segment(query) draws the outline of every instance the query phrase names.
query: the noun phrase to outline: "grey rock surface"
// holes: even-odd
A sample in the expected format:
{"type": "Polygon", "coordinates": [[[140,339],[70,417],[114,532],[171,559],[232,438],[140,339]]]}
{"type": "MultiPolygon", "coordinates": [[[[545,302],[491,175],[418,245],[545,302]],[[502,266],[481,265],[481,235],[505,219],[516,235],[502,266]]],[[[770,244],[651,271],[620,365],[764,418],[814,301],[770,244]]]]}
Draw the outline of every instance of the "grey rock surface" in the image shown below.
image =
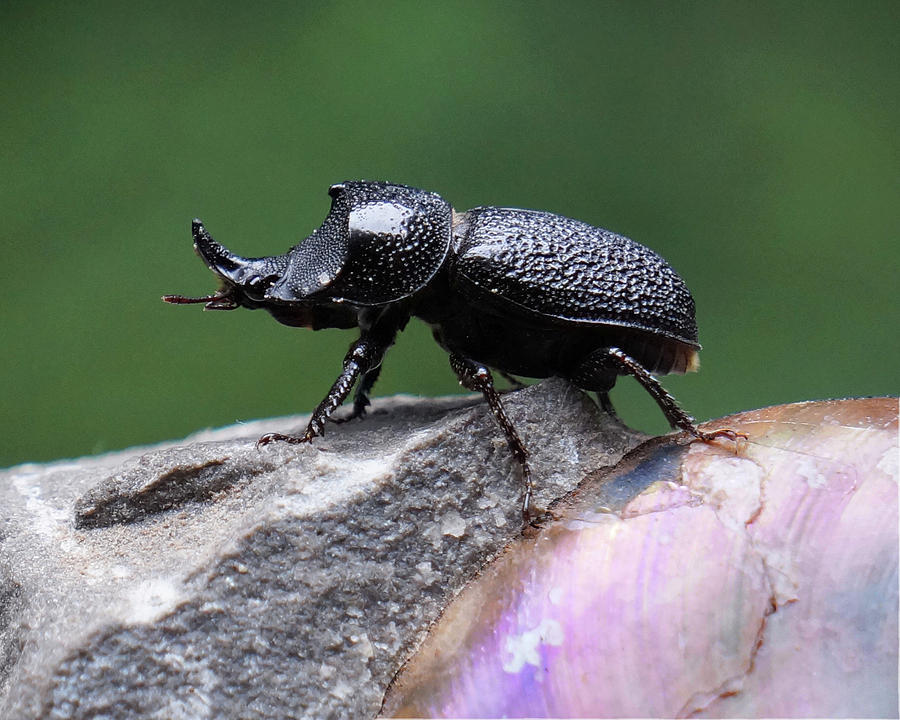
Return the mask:
{"type": "MultiPolygon", "coordinates": [[[[201,433],[176,444],[44,465],[22,465],[0,473],[0,718],[45,718],[362,717],[377,714],[388,683],[453,596],[521,530],[519,473],[484,403],[475,397],[379,399],[367,420],[329,427],[326,437],[302,446],[274,445],[258,451],[254,442],[263,432],[303,429],[305,417],[263,421],[201,433]]],[[[545,506],[576,486],[589,472],[614,464],[643,438],[598,411],[590,400],[561,380],[550,380],[504,397],[507,408],[532,453],[538,505],[545,506]]]]}

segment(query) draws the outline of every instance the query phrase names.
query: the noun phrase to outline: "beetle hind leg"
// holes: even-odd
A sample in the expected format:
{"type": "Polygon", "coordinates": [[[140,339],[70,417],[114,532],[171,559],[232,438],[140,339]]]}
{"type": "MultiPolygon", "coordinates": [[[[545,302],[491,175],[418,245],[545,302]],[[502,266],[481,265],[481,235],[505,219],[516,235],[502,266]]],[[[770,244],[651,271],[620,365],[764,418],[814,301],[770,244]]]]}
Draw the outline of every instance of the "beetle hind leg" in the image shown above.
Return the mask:
{"type": "MultiPolygon", "coordinates": [[[[587,357],[579,369],[577,382],[588,380],[592,377],[598,377],[612,370],[619,374],[625,374],[633,376],[655,400],[671,426],[683,430],[699,440],[706,442],[722,437],[736,441],[745,435],[729,429],[720,429],[710,432],[699,430],[692,417],[679,406],[673,396],[665,390],[658,380],[639,363],[620,349],[612,347],[596,351],[587,357]]],[[[603,397],[609,403],[608,392],[597,392],[602,405],[605,409],[603,397]]]]}
{"type": "Polygon", "coordinates": [[[524,487],[522,502],[522,514],[525,524],[535,524],[539,522],[543,513],[536,511],[532,503],[534,484],[528,462],[529,453],[504,408],[499,394],[494,386],[492,374],[486,366],[456,354],[450,354],[450,364],[464,388],[483,394],[497,423],[503,432],[511,452],[521,467],[524,487]]]}

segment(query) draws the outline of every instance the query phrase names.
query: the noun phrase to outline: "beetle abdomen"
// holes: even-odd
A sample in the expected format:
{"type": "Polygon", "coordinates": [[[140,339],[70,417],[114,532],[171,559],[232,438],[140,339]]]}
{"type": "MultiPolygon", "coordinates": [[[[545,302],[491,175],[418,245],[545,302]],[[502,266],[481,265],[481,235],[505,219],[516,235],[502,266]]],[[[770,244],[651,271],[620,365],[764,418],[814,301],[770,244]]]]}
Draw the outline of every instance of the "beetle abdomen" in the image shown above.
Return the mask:
{"type": "MultiPolygon", "coordinates": [[[[567,326],[554,319],[531,314],[512,314],[485,297],[483,302],[452,302],[440,309],[425,314],[425,319],[432,325],[436,341],[449,352],[467,355],[486,365],[523,377],[538,378],[556,376],[574,379],[585,360],[596,351],[612,347],[619,348],[638,362],[649,372],[659,375],[674,373],[679,374],[698,369],[698,355],[696,346],[654,332],[608,324],[574,324],[567,326]]],[[[616,372],[611,370],[607,375],[595,377],[597,384],[578,382],[585,390],[608,390],[615,381],[616,372]]]]}
{"type": "Polygon", "coordinates": [[[629,327],[667,337],[699,349],[694,301],[684,282],[661,257],[649,249],[623,236],[571,219],[545,212],[508,208],[478,207],[460,216],[454,231],[454,276],[472,290],[535,315],[581,324],[629,327]]]}

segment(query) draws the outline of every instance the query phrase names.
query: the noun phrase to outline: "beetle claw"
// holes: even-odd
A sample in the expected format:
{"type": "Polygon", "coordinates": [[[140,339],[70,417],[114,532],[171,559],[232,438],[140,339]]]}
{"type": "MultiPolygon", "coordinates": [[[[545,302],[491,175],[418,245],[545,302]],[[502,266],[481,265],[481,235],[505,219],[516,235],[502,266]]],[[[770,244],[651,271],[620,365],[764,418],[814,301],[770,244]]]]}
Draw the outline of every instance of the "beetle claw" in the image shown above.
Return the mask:
{"type": "Polygon", "coordinates": [[[285,442],[291,444],[298,444],[310,441],[306,436],[300,437],[293,436],[276,433],[267,433],[260,437],[256,444],[258,450],[261,448],[274,442],[285,442]]]}
{"type": "Polygon", "coordinates": [[[738,452],[742,449],[744,443],[749,442],[749,437],[746,433],[727,428],[723,428],[708,432],[697,430],[697,439],[706,443],[710,443],[719,438],[724,438],[732,441],[735,445],[735,451],[738,452]]]}
{"type": "Polygon", "coordinates": [[[523,530],[523,534],[529,535],[543,528],[549,523],[558,518],[552,511],[530,506],[527,510],[523,509],[523,519],[524,523],[523,530]]]}
{"type": "Polygon", "coordinates": [[[319,437],[324,435],[324,428],[321,426],[313,426],[311,423],[302,437],[297,440],[297,442],[311,442],[315,437],[319,437]]]}

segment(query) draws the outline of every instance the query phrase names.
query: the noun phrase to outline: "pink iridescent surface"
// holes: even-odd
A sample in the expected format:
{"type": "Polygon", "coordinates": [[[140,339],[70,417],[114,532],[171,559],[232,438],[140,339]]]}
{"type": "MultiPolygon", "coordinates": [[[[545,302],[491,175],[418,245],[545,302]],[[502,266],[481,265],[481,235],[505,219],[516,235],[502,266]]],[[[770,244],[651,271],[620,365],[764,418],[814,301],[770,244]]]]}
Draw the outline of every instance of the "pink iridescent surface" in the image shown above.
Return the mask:
{"type": "Polygon", "coordinates": [[[420,650],[398,676],[384,703],[386,716],[567,717],[772,717],[898,716],[898,469],[897,400],[869,399],[795,404],[741,414],[716,423],[747,433],[750,439],[736,454],[731,443],[677,445],[651,440],[611,473],[589,478],[576,494],[554,509],[559,518],[534,537],[516,542],[451,604],[420,650]]]}

